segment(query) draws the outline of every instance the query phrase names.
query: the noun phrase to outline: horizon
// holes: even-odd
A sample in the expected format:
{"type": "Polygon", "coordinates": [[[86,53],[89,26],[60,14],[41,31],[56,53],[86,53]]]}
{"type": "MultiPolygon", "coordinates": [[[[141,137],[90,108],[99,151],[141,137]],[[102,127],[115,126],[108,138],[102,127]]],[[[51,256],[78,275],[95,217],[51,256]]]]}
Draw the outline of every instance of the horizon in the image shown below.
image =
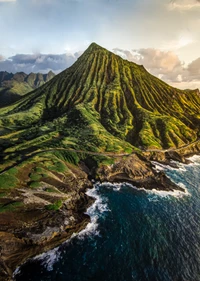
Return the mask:
{"type": "Polygon", "coordinates": [[[124,1],[118,0],[75,0],[65,1],[45,0],[41,1],[35,0],[0,0],[0,21],[2,28],[2,32],[0,48],[0,71],[6,71],[14,73],[22,71],[26,73],[37,72],[46,73],[51,70],[57,74],[72,65],[76,60],[91,43],[95,42],[125,59],[143,65],[151,73],[172,86],[183,89],[188,88],[193,89],[200,88],[200,59],[199,55],[200,43],[200,22],[199,18],[200,6],[200,0],[149,0],[128,0],[124,1]]]}

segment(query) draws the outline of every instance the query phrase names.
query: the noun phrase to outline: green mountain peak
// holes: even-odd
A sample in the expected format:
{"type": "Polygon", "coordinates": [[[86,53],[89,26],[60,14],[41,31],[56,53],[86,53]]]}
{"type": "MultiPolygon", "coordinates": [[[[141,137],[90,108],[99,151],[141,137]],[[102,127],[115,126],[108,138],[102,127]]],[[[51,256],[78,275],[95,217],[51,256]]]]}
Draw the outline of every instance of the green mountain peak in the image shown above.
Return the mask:
{"type": "Polygon", "coordinates": [[[88,50],[93,51],[97,49],[101,49],[104,50],[104,48],[97,44],[98,43],[92,42],[89,46],[87,50],[86,51],[88,50]]]}
{"type": "MultiPolygon", "coordinates": [[[[48,122],[64,116],[67,120],[65,126],[77,126],[77,119],[80,127],[79,130],[80,137],[84,137],[82,131],[83,124],[93,124],[91,134],[97,135],[97,128],[101,128],[102,135],[111,135],[114,139],[117,138],[129,146],[138,146],[148,148],[158,148],[179,147],[196,139],[199,134],[199,110],[200,98],[195,91],[183,91],[172,87],[147,72],[145,68],[132,62],[127,61],[103,48],[93,42],[77,61],[72,66],[38,89],[23,98],[13,106],[6,108],[0,116],[1,127],[7,124],[25,127],[35,124],[48,122]]],[[[106,151],[106,143],[103,146],[106,151]]]]}

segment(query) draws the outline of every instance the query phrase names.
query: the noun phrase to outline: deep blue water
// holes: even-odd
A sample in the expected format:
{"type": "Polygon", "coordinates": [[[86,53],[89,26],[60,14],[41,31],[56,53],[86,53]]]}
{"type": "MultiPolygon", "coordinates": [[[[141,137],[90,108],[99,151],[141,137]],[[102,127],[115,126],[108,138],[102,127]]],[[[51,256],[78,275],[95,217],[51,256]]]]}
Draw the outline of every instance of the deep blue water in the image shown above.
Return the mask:
{"type": "Polygon", "coordinates": [[[185,185],[190,195],[182,196],[177,193],[177,197],[164,193],[139,191],[126,184],[113,186],[108,184],[97,185],[88,192],[97,198],[96,203],[87,211],[91,216],[91,222],[83,232],[56,249],[37,259],[31,261],[22,266],[16,277],[16,281],[46,281],[50,280],[67,281],[137,281],[200,281],[200,158],[195,158],[195,162],[199,162],[199,165],[181,165],[180,170],[166,168],[167,175],[178,184],[185,185]]]}

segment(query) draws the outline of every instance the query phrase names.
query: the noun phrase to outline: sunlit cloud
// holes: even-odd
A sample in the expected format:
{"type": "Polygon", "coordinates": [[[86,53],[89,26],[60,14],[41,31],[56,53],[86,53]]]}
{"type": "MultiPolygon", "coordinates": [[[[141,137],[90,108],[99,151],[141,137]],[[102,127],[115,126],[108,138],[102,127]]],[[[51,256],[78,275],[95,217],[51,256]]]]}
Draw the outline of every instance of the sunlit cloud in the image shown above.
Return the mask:
{"type": "Polygon", "coordinates": [[[169,8],[171,9],[188,10],[194,8],[200,7],[200,0],[171,0],[170,3],[169,8]]]}
{"type": "Polygon", "coordinates": [[[177,39],[178,40],[174,40],[166,42],[165,42],[161,45],[161,49],[164,50],[177,50],[185,47],[195,42],[195,40],[194,40],[189,32],[185,32],[181,34],[180,35],[177,39]]]}
{"type": "Polygon", "coordinates": [[[157,49],[148,48],[144,49],[132,50],[132,51],[115,48],[113,51],[120,56],[128,60],[144,66],[150,73],[156,76],[171,85],[182,89],[189,88],[193,89],[200,88],[200,58],[198,58],[187,65],[181,61],[177,54],[172,51],[165,51],[157,49]]]}
{"type": "Polygon", "coordinates": [[[173,41],[162,44],[162,45],[161,49],[166,50],[175,50],[188,46],[188,45],[193,43],[194,41],[190,38],[185,38],[183,37],[181,38],[176,41],[175,40],[173,41]]]}

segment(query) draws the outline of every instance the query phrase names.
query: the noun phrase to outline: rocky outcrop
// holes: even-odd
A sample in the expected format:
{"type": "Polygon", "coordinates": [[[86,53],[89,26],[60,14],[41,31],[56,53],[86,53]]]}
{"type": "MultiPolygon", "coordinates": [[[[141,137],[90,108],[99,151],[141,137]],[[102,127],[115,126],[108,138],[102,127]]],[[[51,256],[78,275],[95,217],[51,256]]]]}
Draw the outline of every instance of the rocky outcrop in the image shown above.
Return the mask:
{"type": "Polygon", "coordinates": [[[92,204],[93,200],[85,194],[86,187],[91,187],[91,183],[87,178],[87,174],[77,168],[74,168],[74,177],[69,181],[64,180],[63,185],[66,189],[64,191],[60,192],[58,187],[62,185],[60,180],[59,185],[54,187],[58,192],[44,192],[44,186],[49,187],[51,184],[41,183],[43,186],[35,190],[21,189],[16,190],[5,200],[5,204],[9,204],[14,197],[25,201],[25,205],[24,206],[13,211],[12,210],[0,213],[0,273],[0,281],[12,280],[12,274],[16,267],[24,262],[29,258],[53,248],[57,246],[71,237],[73,233],[77,233],[84,229],[90,220],[89,216],[85,214],[88,207],[92,204]],[[62,200],[62,206],[59,208],[54,208],[48,203],[57,202],[58,198],[62,200]]]}
{"type": "Polygon", "coordinates": [[[184,163],[189,163],[188,157],[193,155],[195,154],[199,154],[200,152],[200,140],[198,140],[188,145],[176,149],[162,150],[164,151],[158,150],[150,151],[143,152],[144,157],[149,160],[152,161],[157,161],[162,163],[171,165],[171,160],[172,160],[184,163]]]}
{"type": "Polygon", "coordinates": [[[151,189],[155,189],[168,191],[179,190],[184,191],[184,190],[170,181],[162,171],[156,172],[153,168],[153,166],[149,160],[145,159],[145,157],[141,155],[133,154],[110,166],[103,166],[96,172],[99,176],[99,180],[103,182],[105,181],[112,182],[128,182],[139,188],[151,189]]]}

